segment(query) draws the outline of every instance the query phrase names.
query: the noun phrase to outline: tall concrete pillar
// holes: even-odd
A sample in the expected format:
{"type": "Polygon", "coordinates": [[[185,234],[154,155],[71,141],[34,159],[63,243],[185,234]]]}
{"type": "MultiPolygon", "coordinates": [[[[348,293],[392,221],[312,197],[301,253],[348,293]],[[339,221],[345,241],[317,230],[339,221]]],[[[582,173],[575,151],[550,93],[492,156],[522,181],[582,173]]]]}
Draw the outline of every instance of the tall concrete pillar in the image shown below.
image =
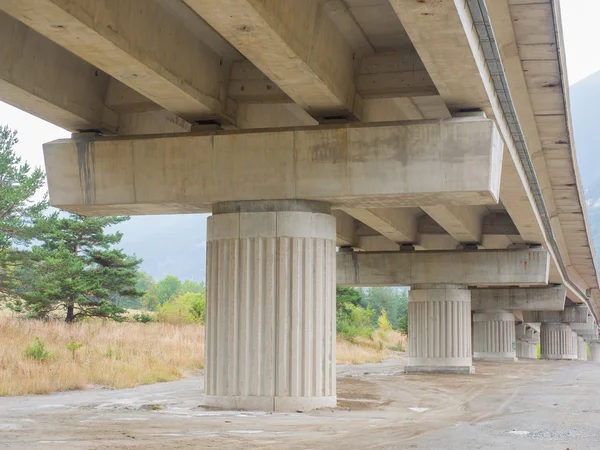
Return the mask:
{"type": "Polygon", "coordinates": [[[466,286],[462,285],[442,284],[413,285],[408,295],[409,333],[409,359],[405,371],[410,372],[473,373],[471,346],[471,311],[470,292],[466,286]]]}
{"type": "Polygon", "coordinates": [[[335,280],[336,222],[327,204],[307,201],[252,201],[220,203],[214,206],[213,215],[208,220],[205,394],[205,405],[224,408],[275,411],[303,410],[336,405],[335,354],[335,280]]]}
{"type": "Polygon", "coordinates": [[[489,360],[516,360],[515,318],[512,312],[501,310],[477,312],[473,313],[473,357],[476,359],[489,360]]]}
{"type": "Polygon", "coordinates": [[[600,363],[600,341],[591,341],[589,342],[590,354],[590,361],[598,363],[600,363]]]}
{"type": "Polygon", "coordinates": [[[583,338],[578,336],[578,359],[583,361],[587,361],[587,345],[583,338]]]}
{"type": "Polygon", "coordinates": [[[577,346],[573,339],[573,333],[569,325],[564,323],[542,322],[540,331],[541,359],[577,359],[577,346]]]}
{"type": "Polygon", "coordinates": [[[537,344],[535,343],[523,340],[517,340],[516,345],[516,353],[517,359],[537,359],[537,344]]]}

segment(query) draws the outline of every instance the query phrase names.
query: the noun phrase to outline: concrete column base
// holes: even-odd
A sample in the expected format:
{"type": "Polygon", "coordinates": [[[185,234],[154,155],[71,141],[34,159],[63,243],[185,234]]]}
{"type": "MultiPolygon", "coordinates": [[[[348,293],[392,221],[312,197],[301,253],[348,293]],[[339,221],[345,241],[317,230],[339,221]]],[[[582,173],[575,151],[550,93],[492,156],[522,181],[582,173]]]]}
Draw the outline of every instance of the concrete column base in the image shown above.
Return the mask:
{"type": "Polygon", "coordinates": [[[540,331],[541,359],[562,360],[570,360],[577,359],[577,341],[573,339],[573,332],[568,324],[560,323],[548,323],[542,322],[540,331]]]}
{"type": "Polygon", "coordinates": [[[335,407],[337,403],[336,396],[310,397],[285,397],[251,396],[222,396],[204,395],[204,406],[214,407],[222,409],[233,410],[247,410],[270,411],[282,412],[303,410],[304,411],[327,407],[335,407]]]}
{"type": "Polygon", "coordinates": [[[578,336],[578,359],[583,361],[587,361],[587,345],[583,338],[578,336]]]}
{"type": "Polygon", "coordinates": [[[473,314],[473,358],[480,360],[494,360],[517,361],[516,353],[515,322],[513,313],[502,310],[478,312],[473,314]]]}
{"type": "Polygon", "coordinates": [[[205,395],[204,404],[211,407],[273,411],[294,411],[336,406],[335,351],[335,276],[336,220],[329,212],[329,206],[320,202],[300,201],[266,201],[262,202],[232,202],[215,205],[212,216],[208,220],[205,395]]]}
{"type": "Polygon", "coordinates": [[[408,295],[409,333],[409,356],[408,363],[404,370],[408,373],[420,372],[429,373],[473,373],[471,346],[470,291],[463,285],[418,285],[412,287],[408,295]]]}

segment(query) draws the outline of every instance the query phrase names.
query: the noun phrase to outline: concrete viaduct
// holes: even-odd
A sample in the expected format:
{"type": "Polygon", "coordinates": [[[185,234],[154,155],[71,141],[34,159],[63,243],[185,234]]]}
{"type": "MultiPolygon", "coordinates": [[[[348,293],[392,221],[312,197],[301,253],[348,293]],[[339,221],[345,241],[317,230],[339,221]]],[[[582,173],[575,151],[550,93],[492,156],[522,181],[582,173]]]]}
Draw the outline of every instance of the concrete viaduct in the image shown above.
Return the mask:
{"type": "Polygon", "coordinates": [[[335,406],[335,286],[409,285],[409,371],[471,373],[473,359],[535,358],[536,343],[541,342],[542,358],[584,360],[588,341],[593,359],[600,362],[597,323],[600,298],[596,264],[576,161],[558,0],[83,0],[0,0],[0,99],[72,132],[72,139],[47,143],[44,149],[51,205],[85,215],[212,213],[208,228],[205,405],[275,411],[335,406]]]}

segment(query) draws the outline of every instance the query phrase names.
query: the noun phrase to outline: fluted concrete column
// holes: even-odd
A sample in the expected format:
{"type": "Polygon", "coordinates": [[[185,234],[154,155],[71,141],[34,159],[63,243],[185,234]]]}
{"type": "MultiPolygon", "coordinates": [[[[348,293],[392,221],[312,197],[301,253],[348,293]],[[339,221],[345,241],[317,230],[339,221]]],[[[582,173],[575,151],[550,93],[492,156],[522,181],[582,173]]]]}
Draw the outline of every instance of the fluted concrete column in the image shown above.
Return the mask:
{"type": "Polygon", "coordinates": [[[537,344],[533,342],[529,342],[524,340],[516,340],[516,355],[518,359],[537,359],[537,344]]]}
{"type": "Polygon", "coordinates": [[[215,205],[212,217],[208,218],[205,405],[225,408],[285,411],[323,407],[336,405],[335,378],[335,277],[336,222],[327,204],[305,201],[266,201],[262,202],[231,202],[215,205]]]}
{"type": "Polygon", "coordinates": [[[584,339],[583,338],[578,336],[578,359],[583,361],[587,361],[587,345],[584,339]]]}
{"type": "Polygon", "coordinates": [[[546,323],[542,322],[540,332],[541,354],[541,359],[577,359],[577,348],[576,341],[573,340],[573,332],[568,324],[560,323],[546,323]]]}
{"type": "Polygon", "coordinates": [[[591,341],[588,343],[590,350],[590,361],[598,363],[600,363],[600,341],[591,341]]]}
{"type": "Polygon", "coordinates": [[[409,359],[405,371],[410,372],[473,373],[471,347],[471,318],[470,291],[463,285],[431,285],[413,285],[408,295],[409,335],[409,359]]]}
{"type": "Polygon", "coordinates": [[[489,360],[516,360],[515,320],[513,313],[502,310],[475,312],[473,315],[473,357],[476,359],[489,360]]]}

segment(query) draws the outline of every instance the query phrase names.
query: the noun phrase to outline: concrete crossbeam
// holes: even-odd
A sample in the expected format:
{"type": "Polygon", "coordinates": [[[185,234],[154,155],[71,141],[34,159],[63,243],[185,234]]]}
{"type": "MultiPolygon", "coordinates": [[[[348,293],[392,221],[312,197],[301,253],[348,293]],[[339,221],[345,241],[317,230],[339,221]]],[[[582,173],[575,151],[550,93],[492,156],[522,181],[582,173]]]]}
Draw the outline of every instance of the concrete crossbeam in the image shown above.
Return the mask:
{"type": "Polygon", "coordinates": [[[396,243],[412,243],[416,241],[417,235],[419,208],[375,208],[369,209],[345,208],[344,211],[356,219],[380,233],[390,240],[396,243]]]}
{"type": "Polygon", "coordinates": [[[510,288],[488,289],[473,289],[471,295],[473,310],[490,310],[494,309],[532,311],[563,311],[566,298],[566,289],[562,287],[553,287],[551,288],[510,288]]]}
{"type": "Polygon", "coordinates": [[[337,284],[353,286],[383,286],[398,285],[403,286],[432,283],[458,283],[468,285],[543,285],[548,283],[549,259],[547,252],[541,249],[527,250],[434,251],[402,253],[376,252],[337,253],[337,284]]]}
{"type": "Polygon", "coordinates": [[[567,307],[562,311],[524,311],[523,316],[524,322],[528,323],[532,322],[551,323],[580,323],[584,324],[587,323],[589,311],[588,307],[585,305],[579,305],[567,307]]]}
{"type": "Polygon", "coordinates": [[[451,205],[496,204],[500,180],[501,142],[492,121],[484,119],[451,119],[433,122],[428,121],[368,126],[320,127],[296,130],[269,130],[262,132],[220,132],[200,135],[118,138],[100,138],[93,140],[61,140],[45,144],[44,149],[51,205],[87,215],[183,213],[210,212],[211,204],[222,201],[283,199],[305,199],[327,201],[335,206],[368,207],[394,207],[446,203],[451,205]]]}

